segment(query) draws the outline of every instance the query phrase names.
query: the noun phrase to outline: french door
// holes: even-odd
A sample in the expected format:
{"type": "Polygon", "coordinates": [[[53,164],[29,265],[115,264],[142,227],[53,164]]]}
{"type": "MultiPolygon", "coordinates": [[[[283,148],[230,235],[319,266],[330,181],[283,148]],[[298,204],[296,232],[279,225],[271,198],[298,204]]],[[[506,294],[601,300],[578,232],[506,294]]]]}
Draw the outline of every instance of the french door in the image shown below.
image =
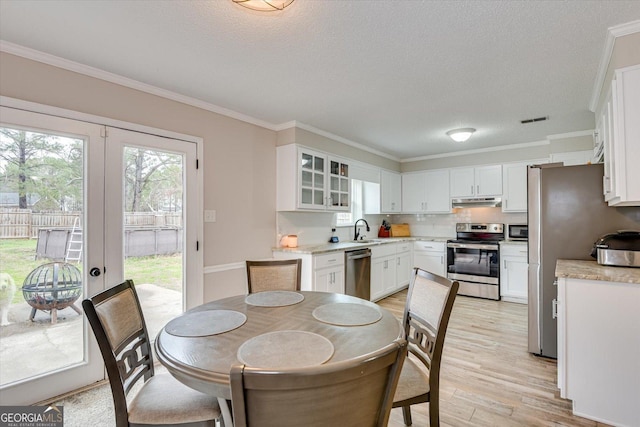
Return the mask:
{"type": "Polygon", "coordinates": [[[152,338],[167,321],[189,307],[202,303],[202,262],[197,250],[199,211],[196,160],[196,143],[87,122],[0,106],[0,170],[3,180],[0,184],[0,223],[0,271],[7,272],[14,279],[16,291],[8,308],[8,325],[0,326],[0,405],[33,404],[105,379],[103,361],[92,333],[80,308],[81,300],[127,279],[134,280],[152,338]]]}

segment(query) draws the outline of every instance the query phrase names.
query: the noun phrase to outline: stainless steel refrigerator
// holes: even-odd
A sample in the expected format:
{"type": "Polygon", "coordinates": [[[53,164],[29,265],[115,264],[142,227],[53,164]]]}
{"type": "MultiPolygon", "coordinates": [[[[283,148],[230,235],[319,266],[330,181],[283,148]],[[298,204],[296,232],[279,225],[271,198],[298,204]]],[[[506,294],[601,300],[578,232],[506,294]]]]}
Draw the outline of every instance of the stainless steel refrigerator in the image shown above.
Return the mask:
{"type": "Polygon", "coordinates": [[[562,166],[562,164],[530,165],[528,171],[528,268],[528,344],[529,352],[546,357],[557,358],[557,324],[554,305],[557,297],[557,287],[555,283],[556,259],[594,260],[589,256],[594,242],[604,234],[621,230],[640,230],[640,207],[627,207],[617,208],[609,207],[604,201],[602,181],[603,177],[603,164],[562,166]]]}

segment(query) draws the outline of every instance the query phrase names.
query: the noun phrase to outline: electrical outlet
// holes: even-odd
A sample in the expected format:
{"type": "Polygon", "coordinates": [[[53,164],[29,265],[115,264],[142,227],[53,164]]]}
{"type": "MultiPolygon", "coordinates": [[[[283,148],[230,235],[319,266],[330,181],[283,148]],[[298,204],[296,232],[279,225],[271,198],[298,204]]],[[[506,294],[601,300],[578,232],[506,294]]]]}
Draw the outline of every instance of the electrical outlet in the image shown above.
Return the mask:
{"type": "Polygon", "coordinates": [[[205,210],[204,213],[204,222],[216,222],[216,211],[214,210],[205,210]]]}

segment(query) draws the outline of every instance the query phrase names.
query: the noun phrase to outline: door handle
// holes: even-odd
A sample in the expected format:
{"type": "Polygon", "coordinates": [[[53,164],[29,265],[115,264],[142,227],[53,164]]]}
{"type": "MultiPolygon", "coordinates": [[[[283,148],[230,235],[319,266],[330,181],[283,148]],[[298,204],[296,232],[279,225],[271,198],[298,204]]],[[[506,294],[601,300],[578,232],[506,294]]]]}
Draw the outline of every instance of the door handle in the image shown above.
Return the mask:
{"type": "Polygon", "coordinates": [[[101,274],[100,268],[94,267],[90,269],[89,274],[90,276],[95,277],[99,277],[101,274]]]}

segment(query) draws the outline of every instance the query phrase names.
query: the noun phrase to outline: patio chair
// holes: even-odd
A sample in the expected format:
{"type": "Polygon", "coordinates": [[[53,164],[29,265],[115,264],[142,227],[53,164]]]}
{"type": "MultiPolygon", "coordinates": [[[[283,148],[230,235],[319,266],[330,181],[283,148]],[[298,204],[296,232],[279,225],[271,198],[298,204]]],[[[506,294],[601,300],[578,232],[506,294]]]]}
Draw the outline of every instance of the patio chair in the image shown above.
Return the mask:
{"type": "Polygon", "coordinates": [[[290,259],[288,260],[276,260],[254,261],[247,260],[246,262],[248,285],[248,292],[251,293],[274,290],[280,290],[299,291],[301,284],[301,259],[290,259]]]}
{"type": "Polygon", "coordinates": [[[181,383],[168,373],[160,373],[154,376],[154,367],[151,346],[139,300],[132,281],[128,280],[83,301],[82,306],[98,342],[104,361],[112,392],[115,410],[116,427],[150,426],[169,426],[204,427],[215,426],[215,420],[221,418],[221,412],[216,397],[206,395],[190,388],[181,383]],[[127,396],[136,384],[139,389],[131,401],[127,404],[127,396]],[[144,381],[140,387],[139,380],[144,381]]]}
{"type": "Polygon", "coordinates": [[[273,371],[239,365],[232,366],[230,378],[234,423],[235,427],[321,427],[330,426],[353,427],[383,427],[387,425],[391,409],[392,399],[402,364],[406,357],[406,340],[399,339],[380,350],[363,357],[346,361],[296,369],[273,371]]]}
{"type": "Polygon", "coordinates": [[[408,357],[404,364],[394,398],[393,407],[402,407],[404,422],[409,427],[412,423],[410,405],[429,402],[429,411],[430,427],[439,427],[439,380],[442,354],[446,331],[459,285],[458,281],[452,281],[415,267],[407,296],[403,322],[408,343],[408,354],[416,357],[408,357]]]}

